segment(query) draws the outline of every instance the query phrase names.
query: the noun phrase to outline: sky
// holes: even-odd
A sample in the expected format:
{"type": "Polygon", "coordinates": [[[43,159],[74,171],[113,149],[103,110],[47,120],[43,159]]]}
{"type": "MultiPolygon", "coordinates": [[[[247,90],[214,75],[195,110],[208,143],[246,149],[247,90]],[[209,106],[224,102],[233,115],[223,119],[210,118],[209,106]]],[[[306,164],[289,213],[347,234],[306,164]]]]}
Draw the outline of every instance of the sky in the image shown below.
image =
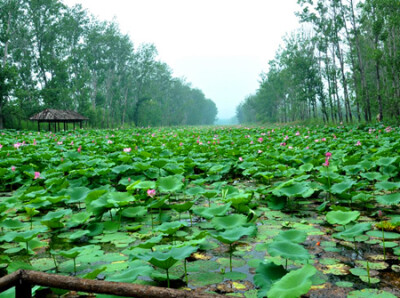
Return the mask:
{"type": "Polygon", "coordinates": [[[121,32],[129,35],[136,48],[140,43],[153,43],[159,52],[159,60],[169,64],[175,77],[184,78],[195,88],[201,89],[206,97],[214,101],[218,107],[218,119],[227,119],[235,116],[236,107],[249,95],[254,94],[259,86],[260,73],[267,70],[268,62],[274,58],[284,36],[301,27],[294,13],[299,8],[295,0],[108,0],[62,0],[67,6],[79,4],[100,20],[115,20],[119,25],[121,32]]]}

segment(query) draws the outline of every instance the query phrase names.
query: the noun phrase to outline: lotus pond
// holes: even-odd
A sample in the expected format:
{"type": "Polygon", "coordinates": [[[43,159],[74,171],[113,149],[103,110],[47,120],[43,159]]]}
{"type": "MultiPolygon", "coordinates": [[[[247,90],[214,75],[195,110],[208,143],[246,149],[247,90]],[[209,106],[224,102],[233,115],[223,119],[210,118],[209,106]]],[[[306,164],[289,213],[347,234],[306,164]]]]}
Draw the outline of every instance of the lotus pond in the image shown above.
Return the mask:
{"type": "MultiPolygon", "coordinates": [[[[2,131],[0,137],[0,269],[3,276],[21,268],[110,281],[129,282],[241,297],[400,297],[400,215],[399,211],[400,195],[400,129],[396,127],[372,126],[305,127],[285,126],[272,129],[264,127],[150,128],[128,130],[84,130],[54,133],[19,131],[2,131]]],[[[34,287],[36,297],[45,297],[51,293],[63,296],[67,291],[34,287]]],[[[10,289],[0,297],[14,296],[10,289]]]]}

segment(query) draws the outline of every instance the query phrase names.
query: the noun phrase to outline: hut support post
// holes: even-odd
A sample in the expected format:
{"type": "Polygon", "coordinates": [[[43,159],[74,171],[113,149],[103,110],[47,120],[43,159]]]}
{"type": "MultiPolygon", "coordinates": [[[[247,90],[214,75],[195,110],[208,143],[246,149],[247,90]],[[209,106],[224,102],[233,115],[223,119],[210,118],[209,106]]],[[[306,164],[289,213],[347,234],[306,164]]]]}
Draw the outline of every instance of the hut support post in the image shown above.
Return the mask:
{"type": "Polygon", "coordinates": [[[50,120],[48,123],[48,129],[50,133],[51,129],[50,120]]]}

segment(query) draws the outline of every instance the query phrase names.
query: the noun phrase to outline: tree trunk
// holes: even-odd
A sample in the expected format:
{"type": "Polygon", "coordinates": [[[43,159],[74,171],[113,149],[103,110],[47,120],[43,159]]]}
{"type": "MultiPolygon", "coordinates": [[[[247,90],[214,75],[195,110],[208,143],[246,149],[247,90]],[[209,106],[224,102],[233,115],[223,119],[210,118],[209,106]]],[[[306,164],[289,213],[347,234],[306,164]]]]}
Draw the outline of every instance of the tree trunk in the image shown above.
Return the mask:
{"type": "Polygon", "coordinates": [[[367,122],[372,120],[371,119],[371,113],[370,102],[369,93],[367,87],[366,79],[365,77],[364,66],[361,54],[361,49],[359,37],[358,29],[356,25],[356,22],[354,10],[353,0],[350,0],[351,15],[352,19],[352,24],[355,37],[356,49],[358,61],[358,69],[360,74],[362,90],[362,93],[364,97],[363,99],[365,100],[364,105],[364,117],[367,122]]]}

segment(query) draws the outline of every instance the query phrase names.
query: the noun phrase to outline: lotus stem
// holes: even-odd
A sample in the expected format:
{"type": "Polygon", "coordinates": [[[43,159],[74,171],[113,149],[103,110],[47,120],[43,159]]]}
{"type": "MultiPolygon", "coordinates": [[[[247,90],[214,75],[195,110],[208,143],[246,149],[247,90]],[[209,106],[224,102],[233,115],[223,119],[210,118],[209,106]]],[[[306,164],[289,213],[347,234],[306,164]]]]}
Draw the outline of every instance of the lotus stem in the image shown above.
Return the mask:
{"type": "Polygon", "coordinates": [[[188,211],[190,220],[191,228],[193,226],[192,217],[190,210],[188,211]]]}
{"type": "Polygon", "coordinates": [[[169,271],[170,270],[166,269],[167,279],[167,287],[170,288],[170,282],[169,275],[169,271]]]}
{"type": "Polygon", "coordinates": [[[75,277],[77,273],[76,264],[76,258],[73,258],[74,267],[74,271],[75,277]]]}
{"type": "Polygon", "coordinates": [[[367,268],[368,282],[368,286],[370,287],[371,286],[370,281],[370,272],[369,263],[367,260],[367,268]]]}
{"type": "Polygon", "coordinates": [[[229,244],[230,247],[229,248],[230,265],[230,272],[232,272],[232,257],[233,251],[232,244],[229,244]]]}
{"type": "Polygon", "coordinates": [[[382,227],[382,237],[383,241],[382,239],[383,249],[384,261],[386,261],[386,256],[385,241],[384,233],[383,224],[382,227]]]}
{"type": "Polygon", "coordinates": [[[29,245],[27,240],[26,242],[26,250],[28,254],[29,252],[29,245]]]}
{"type": "Polygon", "coordinates": [[[288,267],[288,260],[286,257],[285,262],[285,268],[287,271],[288,267]]]}
{"type": "Polygon", "coordinates": [[[187,269],[187,262],[185,257],[184,262],[184,272],[185,276],[186,284],[188,284],[188,280],[187,269]]]}

